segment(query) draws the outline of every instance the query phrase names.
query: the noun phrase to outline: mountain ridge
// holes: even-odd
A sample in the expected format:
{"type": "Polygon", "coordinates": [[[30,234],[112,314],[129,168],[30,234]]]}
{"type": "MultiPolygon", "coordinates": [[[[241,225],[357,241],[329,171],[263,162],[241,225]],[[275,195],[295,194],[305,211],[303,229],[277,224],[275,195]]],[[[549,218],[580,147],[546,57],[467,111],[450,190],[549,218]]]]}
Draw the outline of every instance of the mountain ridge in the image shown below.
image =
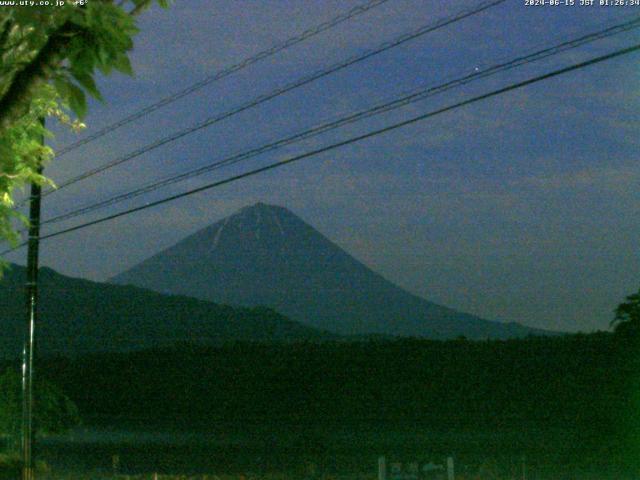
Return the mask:
{"type": "MultiPolygon", "coordinates": [[[[36,331],[39,352],[45,354],[78,354],[101,351],[125,351],[174,345],[180,342],[213,345],[233,341],[280,342],[335,339],[334,335],[299,324],[270,309],[262,307],[238,308],[177,295],[165,295],[138,287],[116,285],[65,276],[43,266],[39,271],[39,319],[36,331]]],[[[3,334],[0,338],[0,356],[16,356],[22,344],[24,325],[24,290],[25,268],[13,264],[0,281],[0,317],[3,327],[3,334]]]]}

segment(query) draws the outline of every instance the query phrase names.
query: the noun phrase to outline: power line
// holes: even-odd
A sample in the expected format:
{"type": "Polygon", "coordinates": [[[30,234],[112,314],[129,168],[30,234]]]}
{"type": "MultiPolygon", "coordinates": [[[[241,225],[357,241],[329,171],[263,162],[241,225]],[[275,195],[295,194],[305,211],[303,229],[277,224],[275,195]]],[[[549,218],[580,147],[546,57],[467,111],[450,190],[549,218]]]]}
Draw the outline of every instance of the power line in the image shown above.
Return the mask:
{"type": "Polygon", "coordinates": [[[369,0],[369,1],[316,26],[306,30],[298,35],[294,36],[279,44],[273,46],[203,79],[132,114],[92,134],[61,149],[57,154],[58,158],[71,151],[78,148],[155,111],[210,84],[282,51],[317,35],[357,16],[375,8],[387,2],[389,0],[369,0]]]}
{"type": "MultiPolygon", "coordinates": [[[[255,169],[178,194],[174,195],[140,206],[42,236],[41,240],[52,238],[131,214],[185,197],[261,173],[271,170],[348,145],[422,121],[435,116],[536,83],[618,57],[640,50],[640,43],[635,45],[622,49],[578,63],[501,88],[415,117],[336,143],[255,169]]],[[[19,246],[1,253],[3,255],[25,245],[25,242],[19,246]]]]}
{"type": "Polygon", "coordinates": [[[166,177],[128,192],[114,196],[105,200],[72,210],[43,221],[42,224],[51,224],[66,220],[149,193],[163,187],[216,170],[282,147],[370,117],[396,109],[471,82],[570,50],[589,43],[640,27],[640,16],[632,20],[619,24],[566,41],[552,47],[545,48],[484,69],[439,85],[420,89],[410,94],[376,106],[306,130],[276,141],[226,158],[178,175],[166,177]]]}
{"type": "Polygon", "coordinates": [[[386,42],[375,48],[349,58],[328,68],[299,79],[291,83],[256,98],[233,109],[212,117],[191,127],[179,131],[93,169],[89,170],[58,185],[57,189],[50,189],[43,192],[44,196],[57,192],[71,185],[138,157],[153,150],[177,140],[272,99],[360,62],[414,39],[472,16],[505,2],[507,0],[490,0],[482,3],[472,9],[466,9],[454,15],[423,26],[418,29],[403,35],[391,41],[386,42]]]}

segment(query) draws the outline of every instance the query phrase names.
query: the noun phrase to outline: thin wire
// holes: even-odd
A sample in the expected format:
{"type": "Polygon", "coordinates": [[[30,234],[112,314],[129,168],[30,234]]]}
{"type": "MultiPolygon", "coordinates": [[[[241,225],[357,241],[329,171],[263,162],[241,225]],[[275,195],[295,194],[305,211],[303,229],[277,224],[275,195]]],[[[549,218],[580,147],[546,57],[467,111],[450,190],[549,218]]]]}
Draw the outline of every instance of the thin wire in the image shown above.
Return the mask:
{"type": "MultiPolygon", "coordinates": [[[[49,239],[105,222],[182,198],[262,173],[271,170],[348,145],[416,123],[441,114],[536,83],[618,57],[640,50],[640,43],[635,45],[622,49],[578,63],[501,88],[418,116],[339,142],[277,162],[237,175],[149,203],[117,213],[42,236],[41,240],[49,239]]],[[[0,253],[1,256],[27,244],[23,243],[17,247],[0,253]]]]}
{"type": "Polygon", "coordinates": [[[131,160],[151,151],[177,140],[272,99],[341,70],[424,35],[484,11],[505,2],[507,0],[491,0],[471,9],[467,9],[454,15],[429,24],[395,39],[384,43],[374,49],[368,50],[330,67],[302,78],[268,93],[260,96],[231,110],[209,118],[202,122],[177,132],[131,152],[127,154],[81,174],[59,184],[57,188],[43,191],[43,196],[58,192],[69,186],[131,160]]]}
{"type": "Polygon", "coordinates": [[[204,87],[236,72],[304,41],[385,3],[390,0],[371,0],[331,19],[307,30],[279,44],[273,46],[203,79],[128,116],[88,136],[61,149],[57,154],[58,158],[69,152],[78,148],[155,111],[204,87]]]}
{"type": "Polygon", "coordinates": [[[555,45],[527,55],[523,55],[504,63],[498,64],[439,85],[420,89],[402,97],[321,125],[316,126],[291,136],[276,141],[232,156],[175,176],[169,176],[125,193],[114,196],[105,200],[72,210],[43,221],[42,225],[56,223],[66,220],[149,193],[163,187],[177,183],[256,156],[282,147],[370,117],[391,111],[466,84],[536,61],[579,47],[591,42],[605,38],[640,27],[640,16],[635,19],[555,45]]]}

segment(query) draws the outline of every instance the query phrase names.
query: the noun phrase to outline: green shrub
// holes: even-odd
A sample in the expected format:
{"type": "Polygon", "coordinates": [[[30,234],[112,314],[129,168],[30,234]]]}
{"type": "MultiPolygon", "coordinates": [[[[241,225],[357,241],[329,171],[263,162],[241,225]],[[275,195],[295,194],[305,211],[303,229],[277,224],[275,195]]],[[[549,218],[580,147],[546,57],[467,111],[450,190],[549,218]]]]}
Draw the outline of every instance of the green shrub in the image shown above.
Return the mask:
{"type": "Polygon", "coordinates": [[[10,454],[0,454],[0,479],[5,480],[15,480],[20,478],[21,470],[21,460],[18,455],[10,454]]]}

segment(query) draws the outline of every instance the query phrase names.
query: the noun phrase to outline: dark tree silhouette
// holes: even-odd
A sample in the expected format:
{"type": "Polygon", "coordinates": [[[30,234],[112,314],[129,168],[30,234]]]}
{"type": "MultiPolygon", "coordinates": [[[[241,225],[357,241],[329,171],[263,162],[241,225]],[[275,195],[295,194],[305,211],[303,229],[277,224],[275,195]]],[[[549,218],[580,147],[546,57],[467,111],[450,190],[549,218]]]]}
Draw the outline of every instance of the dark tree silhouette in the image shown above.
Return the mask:
{"type": "MultiPolygon", "coordinates": [[[[38,429],[41,433],[61,433],[80,423],[80,419],[77,407],[58,386],[40,378],[35,386],[36,408],[35,422],[38,429]]],[[[21,377],[18,371],[11,369],[6,369],[0,376],[0,435],[15,440],[19,434],[20,428],[21,396],[21,377]]]]}
{"type": "Polygon", "coordinates": [[[640,335],[640,288],[637,292],[626,297],[626,301],[622,303],[616,308],[614,320],[610,323],[614,327],[614,331],[618,334],[636,336],[640,335]]]}

